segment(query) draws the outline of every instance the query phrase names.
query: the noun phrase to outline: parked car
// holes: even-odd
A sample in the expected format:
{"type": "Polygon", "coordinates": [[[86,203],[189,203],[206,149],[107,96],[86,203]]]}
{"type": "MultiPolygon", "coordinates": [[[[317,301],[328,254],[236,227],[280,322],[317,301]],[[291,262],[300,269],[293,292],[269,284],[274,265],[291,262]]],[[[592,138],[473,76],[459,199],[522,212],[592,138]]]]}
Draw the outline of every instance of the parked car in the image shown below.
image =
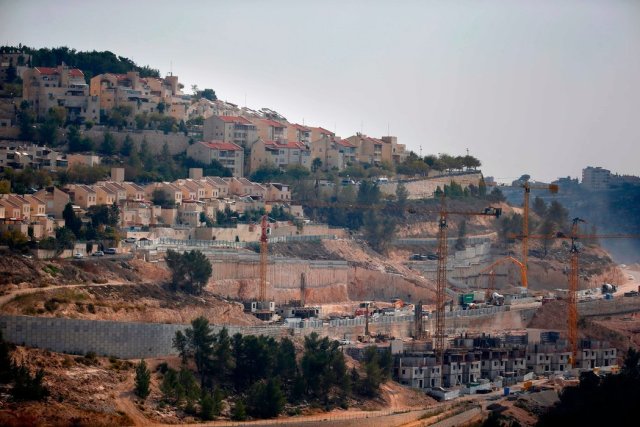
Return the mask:
{"type": "Polygon", "coordinates": [[[85,256],[81,253],[78,252],[73,255],[73,257],[76,259],[80,259],[84,257],[85,256]]]}
{"type": "Polygon", "coordinates": [[[108,248],[104,250],[104,254],[110,255],[114,255],[118,253],[117,252],[116,248],[108,248]]]}
{"type": "Polygon", "coordinates": [[[127,243],[135,243],[137,239],[133,237],[129,237],[123,240],[127,243]]]}
{"type": "Polygon", "coordinates": [[[98,257],[103,256],[105,255],[103,251],[97,251],[93,253],[92,252],[92,256],[94,256],[98,257]]]}

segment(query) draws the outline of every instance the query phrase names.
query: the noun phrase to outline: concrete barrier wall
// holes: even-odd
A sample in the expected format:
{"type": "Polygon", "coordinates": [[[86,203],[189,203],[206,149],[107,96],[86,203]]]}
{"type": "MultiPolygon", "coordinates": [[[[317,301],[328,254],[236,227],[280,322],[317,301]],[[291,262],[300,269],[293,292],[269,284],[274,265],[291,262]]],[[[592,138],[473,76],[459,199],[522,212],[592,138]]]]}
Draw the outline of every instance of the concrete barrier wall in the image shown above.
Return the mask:
{"type": "MultiPolygon", "coordinates": [[[[0,326],[4,339],[15,344],[48,349],[52,351],[75,354],[85,354],[91,351],[99,355],[114,356],[121,358],[135,358],[152,357],[176,354],[172,346],[172,341],[177,331],[183,331],[191,325],[102,321],[59,318],[44,318],[25,316],[0,316],[0,326]]],[[[244,335],[265,335],[277,337],[291,333],[288,329],[276,326],[256,327],[227,326],[228,332],[232,335],[238,332],[244,335]]],[[[217,332],[224,326],[212,326],[213,331],[217,332]]]]}
{"type": "Polygon", "coordinates": [[[578,315],[587,317],[592,316],[596,316],[620,314],[636,312],[640,312],[640,296],[632,297],[616,296],[616,298],[609,300],[600,299],[592,301],[582,302],[578,303],[578,315]]]}
{"type": "MultiPolygon", "coordinates": [[[[403,183],[409,194],[408,198],[413,199],[432,198],[438,186],[443,190],[445,185],[450,185],[451,181],[458,183],[463,188],[467,188],[471,184],[477,187],[481,178],[481,173],[463,173],[416,180],[404,181],[403,183]]],[[[398,183],[396,182],[385,183],[379,184],[380,190],[382,194],[395,195],[398,183]]]]}

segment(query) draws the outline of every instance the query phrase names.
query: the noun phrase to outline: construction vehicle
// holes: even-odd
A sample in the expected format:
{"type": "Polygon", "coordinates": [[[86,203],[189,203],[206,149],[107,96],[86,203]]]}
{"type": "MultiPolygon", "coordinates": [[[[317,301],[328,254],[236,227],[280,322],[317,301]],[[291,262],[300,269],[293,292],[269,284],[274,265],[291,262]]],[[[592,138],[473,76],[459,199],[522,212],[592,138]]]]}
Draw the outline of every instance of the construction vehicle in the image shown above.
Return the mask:
{"type": "Polygon", "coordinates": [[[496,292],[493,292],[490,297],[488,303],[492,305],[499,306],[505,305],[504,304],[504,296],[496,292]]]}
{"type": "Polygon", "coordinates": [[[603,294],[611,294],[616,292],[617,290],[617,286],[608,283],[604,283],[601,288],[602,295],[603,294]]]}

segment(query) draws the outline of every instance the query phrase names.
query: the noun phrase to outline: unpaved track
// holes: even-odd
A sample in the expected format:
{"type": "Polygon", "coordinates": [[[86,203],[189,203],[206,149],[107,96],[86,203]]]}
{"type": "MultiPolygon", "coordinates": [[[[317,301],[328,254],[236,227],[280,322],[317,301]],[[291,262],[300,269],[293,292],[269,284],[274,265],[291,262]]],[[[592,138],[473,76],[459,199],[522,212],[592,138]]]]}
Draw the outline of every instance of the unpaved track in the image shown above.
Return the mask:
{"type": "Polygon", "coordinates": [[[44,287],[28,288],[15,290],[4,295],[0,296],[0,308],[17,296],[30,294],[52,290],[66,288],[90,287],[113,286],[132,286],[141,284],[146,282],[107,282],[109,283],[93,284],[81,284],[59,285],[44,287]]]}

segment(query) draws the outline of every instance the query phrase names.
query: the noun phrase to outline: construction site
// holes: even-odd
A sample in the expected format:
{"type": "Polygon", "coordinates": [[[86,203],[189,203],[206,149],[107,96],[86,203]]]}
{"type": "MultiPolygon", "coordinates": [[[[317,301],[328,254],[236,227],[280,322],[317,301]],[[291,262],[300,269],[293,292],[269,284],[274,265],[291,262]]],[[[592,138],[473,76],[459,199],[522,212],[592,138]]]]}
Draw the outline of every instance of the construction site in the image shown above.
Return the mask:
{"type": "MultiPolygon", "coordinates": [[[[345,236],[344,229],[335,235],[270,237],[277,223],[265,215],[260,219],[260,241],[240,244],[234,242],[162,239],[137,242],[128,261],[77,262],[66,265],[49,264],[37,267],[29,260],[12,258],[12,264],[4,265],[9,286],[3,298],[0,328],[5,339],[18,344],[68,354],[94,354],[125,359],[160,359],[177,355],[172,338],[198,316],[205,316],[216,331],[277,338],[290,337],[298,343],[313,333],[339,341],[343,353],[355,361],[363,361],[370,346],[393,355],[393,379],[400,385],[395,394],[419,392],[433,402],[485,402],[489,398],[554,389],[555,396],[545,395],[545,405],[553,405],[561,388],[576,384],[582,372],[618,373],[626,347],[638,348],[640,299],[637,295],[640,273],[638,266],[619,266],[595,243],[597,239],[629,239],[637,236],[617,234],[589,234],[581,232],[582,218],[572,219],[569,233],[535,234],[529,232],[529,212],[530,185],[523,184],[524,203],[520,209],[503,203],[465,203],[443,199],[426,207],[407,207],[406,222],[383,256],[361,240],[345,236]],[[155,285],[169,279],[164,258],[169,249],[180,251],[200,250],[212,264],[212,275],[201,297],[179,297],[155,285]],[[499,220],[519,214],[524,218],[518,233],[500,231],[499,220]],[[79,280],[94,281],[94,285],[68,287],[79,280]],[[461,238],[461,219],[466,220],[467,234],[461,238]],[[30,287],[20,286],[21,281],[29,281],[30,287]],[[60,267],[62,276],[51,274],[60,267]]],[[[555,193],[559,188],[551,186],[537,190],[555,193]]],[[[168,414],[155,420],[177,420],[168,414]]]]}

